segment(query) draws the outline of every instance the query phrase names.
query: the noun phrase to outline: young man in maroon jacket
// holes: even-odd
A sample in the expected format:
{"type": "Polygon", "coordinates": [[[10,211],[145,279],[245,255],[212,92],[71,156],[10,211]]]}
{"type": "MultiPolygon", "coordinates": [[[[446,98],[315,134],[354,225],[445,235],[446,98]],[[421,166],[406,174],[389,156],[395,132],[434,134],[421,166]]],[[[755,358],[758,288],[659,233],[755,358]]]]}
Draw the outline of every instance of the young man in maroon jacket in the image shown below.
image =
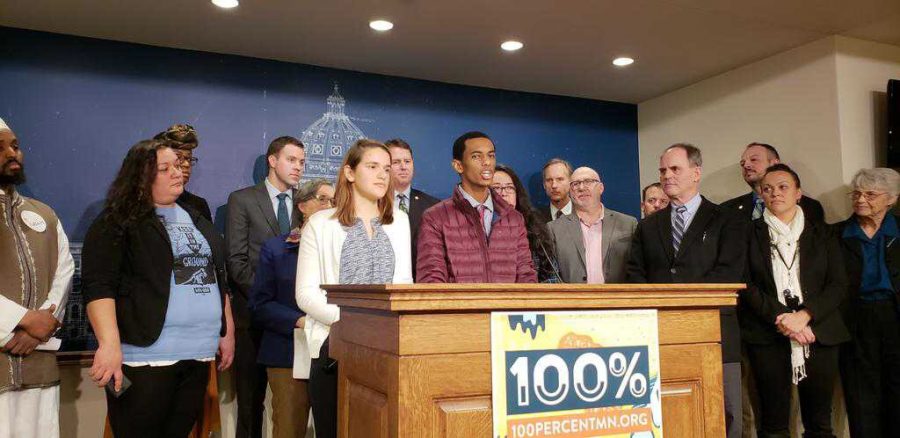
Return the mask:
{"type": "Polygon", "coordinates": [[[452,168],[461,176],[461,182],[456,188],[451,198],[444,200],[425,211],[421,221],[417,245],[416,281],[420,283],[533,283],[537,281],[527,238],[524,217],[499,196],[493,196],[490,188],[496,164],[495,147],[491,139],[482,132],[469,132],[457,138],[453,145],[452,168]]]}

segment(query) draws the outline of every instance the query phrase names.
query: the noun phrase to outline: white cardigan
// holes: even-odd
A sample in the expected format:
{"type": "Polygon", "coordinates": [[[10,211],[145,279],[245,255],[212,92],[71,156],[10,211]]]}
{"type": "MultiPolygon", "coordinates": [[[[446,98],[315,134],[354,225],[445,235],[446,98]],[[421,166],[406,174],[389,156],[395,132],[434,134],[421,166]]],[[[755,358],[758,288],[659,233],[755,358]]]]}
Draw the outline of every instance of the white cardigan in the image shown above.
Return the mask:
{"type": "MultiPolygon", "coordinates": [[[[340,312],[338,306],[327,303],[326,292],[319,287],[323,284],[339,284],[341,253],[347,233],[334,215],[336,210],[332,208],[315,213],[307,221],[302,231],[299,245],[296,287],[296,297],[299,309],[307,314],[304,329],[295,329],[295,345],[293,378],[308,379],[311,359],[318,358],[320,350],[329,334],[330,326],[340,319],[340,312]]],[[[394,273],[392,283],[397,284],[409,284],[413,282],[412,276],[410,227],[408,215],[397,209],[393,209],[393,224],[381,225],[391,244],[395,259],[394,273]]]]}

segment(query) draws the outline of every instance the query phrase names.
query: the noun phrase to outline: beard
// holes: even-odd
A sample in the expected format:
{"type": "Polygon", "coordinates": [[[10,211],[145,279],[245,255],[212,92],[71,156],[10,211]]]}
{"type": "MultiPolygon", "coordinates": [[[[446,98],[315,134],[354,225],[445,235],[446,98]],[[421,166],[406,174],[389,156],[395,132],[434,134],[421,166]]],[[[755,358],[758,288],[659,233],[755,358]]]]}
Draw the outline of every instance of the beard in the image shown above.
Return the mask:
{"type": "Polygon", "coordinates": [[[17,186],[26,182],[26,179],[24,167],[21,162],[15,161],[17,163],[21,166],[20,169],[13,171],[7,170],[8,165],[14,161],[7,161],[0,170],[0,186],[7,185],[12,185],[17,186]]]}

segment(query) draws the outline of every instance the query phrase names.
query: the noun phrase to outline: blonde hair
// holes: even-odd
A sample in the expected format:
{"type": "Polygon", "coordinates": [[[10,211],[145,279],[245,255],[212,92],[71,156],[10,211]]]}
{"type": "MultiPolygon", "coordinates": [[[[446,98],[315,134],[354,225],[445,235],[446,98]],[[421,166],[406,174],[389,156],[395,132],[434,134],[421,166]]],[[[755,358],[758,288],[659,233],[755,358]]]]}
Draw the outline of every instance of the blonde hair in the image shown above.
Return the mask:
{"type": "MultiPolygon", "coordinates": [[[[390,156],[389,150],[383,143],[369,139],[360,139],[348,151],[339,170],[335,191],[335,205],[336,209],[335,216],[343,226],[351,226],[356,220],[356,216],[353,198],[352,182],[347,179],[344,169],[348,167],[355,170],[360,163],[366,151],[370,149],[379,148],[384,151],[390,156]]],[[[391,177],[385,195],[377,201],[379,212],[379,219],[382,224],[391,224],[393,220],[393,181],[391,177]]]]}

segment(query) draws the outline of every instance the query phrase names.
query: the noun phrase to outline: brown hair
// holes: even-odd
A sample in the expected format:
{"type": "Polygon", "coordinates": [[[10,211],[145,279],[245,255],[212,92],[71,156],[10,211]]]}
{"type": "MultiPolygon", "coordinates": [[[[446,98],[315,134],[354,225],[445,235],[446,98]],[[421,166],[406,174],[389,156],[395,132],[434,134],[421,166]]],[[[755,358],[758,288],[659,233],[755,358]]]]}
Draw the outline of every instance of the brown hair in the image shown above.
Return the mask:
{"type": "Polygon", "coordinates": [[[398,138],[388,140],[384,143],[386,147],[390,148],[395,147],[407,150],[412,156],[412,151],[411,147],[405,140],[398,138]]]}
{"type": "MultiPolygon", "coordinates": [[[[344,169],[348,167],[355,170],[362,160],[364,154],[368,149],[379,148],[390,155],[389,149],[382,143],[371,139],[360,139],[348,151],[339,170],[337,182],[335,188],[335,205],[336,209],[335,216],[343,226],[351,226],[356,220],[356,215],[353,200],[352,184],[345,175],[344,169]]],[[[384,196],[377,201],[379,212],[380,223],[387,225],[393,223],[393,180],[389,179],[387,190],[384,196]]]]}
{"type": "Polygon", "coordinates": [[[560,164],[564,165],[567,171],[569,177],[571,177],[573,170],[571,164],[567,161],[563,159],[559,158],[553,158],[544,164],[542,171],[542,179],[546,173],[546,169],[552,165],[556,164],[560,164]]]}
{"type": "Polygon", "coordinates": [[[284,147],[290,144],[298,147],[304,150],[304,146],[302,142],[294,137],[288,136],[282,136],[273,140],[268,147],[266,154],[266,156],[278,155],[284,147]]]}
{"type": "Polygon", "coordinates": [[[684,150],[686,154],[691,167],[702,167],[702,155],[700,149],[692,144],[688,143],[677,143],[670,146],[665,149],[664,153],[670,150],[675,149],[680,149],[684,150]]]}

